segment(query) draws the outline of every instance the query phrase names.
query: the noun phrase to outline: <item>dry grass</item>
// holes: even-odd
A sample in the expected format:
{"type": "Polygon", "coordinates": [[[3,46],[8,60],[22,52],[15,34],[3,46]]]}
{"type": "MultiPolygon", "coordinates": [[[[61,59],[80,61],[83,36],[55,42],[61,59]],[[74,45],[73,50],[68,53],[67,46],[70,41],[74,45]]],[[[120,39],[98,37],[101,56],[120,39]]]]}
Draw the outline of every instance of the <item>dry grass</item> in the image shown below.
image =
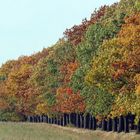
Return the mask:
{"type": "Polygon", "coordinates": [[[140,140],[140,136],[133,133],[126,134],[122,133],[118,134],[118,133],[109,132],[95,131],[91,131],[82,129],[70,128],[62,127],[54,125],[51,125],[43,123],[21,123],[0,123],[0,140],[140,140]]]}

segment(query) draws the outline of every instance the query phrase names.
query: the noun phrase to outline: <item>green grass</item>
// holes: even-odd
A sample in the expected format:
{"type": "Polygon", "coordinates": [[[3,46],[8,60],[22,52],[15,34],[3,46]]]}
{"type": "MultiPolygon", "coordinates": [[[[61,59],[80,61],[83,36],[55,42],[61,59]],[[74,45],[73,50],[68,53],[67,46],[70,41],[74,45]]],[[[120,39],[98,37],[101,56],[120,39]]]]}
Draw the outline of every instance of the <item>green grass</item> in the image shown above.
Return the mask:
{"type": "Polygon", "coordinates": [[[127,140],[140,140],[140,136],[133,133],[126,134],[122,133],[118,134],[118,133],[97,131],[92,131],[80,129],[72,128],[66,128],[53,125],[51,125],[43,123],[35,123],[37,124],[31,123],[0,123],[0,140],[127,140]]]}

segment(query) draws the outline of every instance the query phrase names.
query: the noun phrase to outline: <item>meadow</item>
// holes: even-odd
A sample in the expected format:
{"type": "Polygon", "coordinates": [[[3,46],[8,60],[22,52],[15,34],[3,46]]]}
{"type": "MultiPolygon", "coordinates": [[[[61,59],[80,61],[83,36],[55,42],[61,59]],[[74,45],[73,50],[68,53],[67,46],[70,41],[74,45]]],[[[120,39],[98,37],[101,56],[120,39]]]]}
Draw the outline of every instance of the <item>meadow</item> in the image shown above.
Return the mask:
{"type": "Polygon", "coordinates": [[[64,127],[53,125],[42,123],[18,123],[10,122],[6,123],[2,122],[0,124],[0,140],[119,140],[138,140],[140,139],[140,135],[136,135],[136,134],[132,132],[128,134],[122,133],[105,132],[97,130],[95,131],[93,131],[81,129],[72,128],[68,127],[64,127]]]}

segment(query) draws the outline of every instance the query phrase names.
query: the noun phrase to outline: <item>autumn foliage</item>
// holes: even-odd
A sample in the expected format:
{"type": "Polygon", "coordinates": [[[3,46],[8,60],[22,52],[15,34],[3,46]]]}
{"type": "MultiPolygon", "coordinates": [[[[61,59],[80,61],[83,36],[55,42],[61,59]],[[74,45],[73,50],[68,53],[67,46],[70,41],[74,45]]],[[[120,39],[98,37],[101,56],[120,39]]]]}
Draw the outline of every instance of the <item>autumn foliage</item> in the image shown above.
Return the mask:
{"type": "Polygon", "coordinates": [[[140,115],[140,38],[140,4],[138,0],[121,0],[121,1],[110,6],[103,6],[94,12],[89,20],[85,19],[80,25],[76,25],[64,32],[64,38],[60,39],[56,44],[51,47],[42,49],[42,51],[32,55],[19,57],[18,60],[11,60],[2,65],[0,69],[0,120],[4,115],[7,120],[12,120],[17,121],[22,120],[24,116],[31,115],[47,115],[52,116],[75,113],[89,114],[101,119],[111,117],[113,118],[131,113],[136,115],[136,122],[138,122],[140,115]]]}
{"type": "Polygon", "coordinates": [[[105,11],[107,8],[107,6],[101,6],[99,10],[95,10],[93,14],[91,16],[90,20],[85,19],[81,22],[83,23],[79,25],[75,25],[70,29],[66,29],[66,31],[64,33],[65,36],[68,40],[69,42],[70,40],[71,44],[76,45],[80,43],[84,38],[84,35],[86,31],[89,26],[95,23],[99,20],[100,20],[103,15],[104,17],[105,11]]]}

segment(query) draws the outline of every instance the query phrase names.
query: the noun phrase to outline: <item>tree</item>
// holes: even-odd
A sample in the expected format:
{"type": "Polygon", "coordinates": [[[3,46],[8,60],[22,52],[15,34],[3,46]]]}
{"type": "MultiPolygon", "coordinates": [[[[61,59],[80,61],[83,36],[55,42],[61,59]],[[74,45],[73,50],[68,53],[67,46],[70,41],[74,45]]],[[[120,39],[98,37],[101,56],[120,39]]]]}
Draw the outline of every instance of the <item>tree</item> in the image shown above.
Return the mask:
{"type": "Polygon", "coordinates": [[[125,115],[129,113],[129,112],[133,112],[134,114],[134,102],[136,101],[135,88],[135,82],[134,80],[136,75],[139,74],[139,45],[140,47],[139,38],[139,17],[140,19],[139,14],[136,14],[131,17],[127,18],[126,17],[125,23],[122,27],[121,31],[119,32],[118,37],[104,42],[105,43],[101,46],[97,55],[93,60],[93,65],[91,71],[87,74],[86,79],[87,83],[92,86],[107,90],[109,94],[110,93],[113,94],[116,98],[113,104],[112,103],[112,108],[111,115],[116,116],[125,115]]]}

